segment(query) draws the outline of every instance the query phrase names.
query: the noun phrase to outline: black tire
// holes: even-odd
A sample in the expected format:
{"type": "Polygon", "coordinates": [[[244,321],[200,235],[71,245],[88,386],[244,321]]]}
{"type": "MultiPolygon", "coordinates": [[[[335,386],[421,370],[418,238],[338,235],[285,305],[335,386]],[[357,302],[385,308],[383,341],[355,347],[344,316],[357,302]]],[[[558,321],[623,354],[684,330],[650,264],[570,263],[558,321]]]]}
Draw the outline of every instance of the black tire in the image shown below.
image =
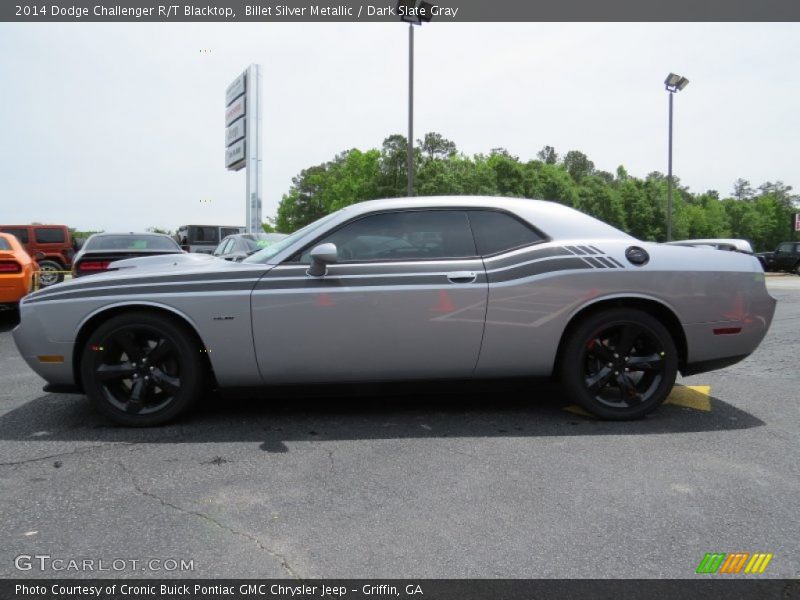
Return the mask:
{"type": "Polygon", "coordinates": [[[57,271],[65,271],[63,266],[57,262],[52,260],[43,260],[38,261],[39,279],[39,287],[44,288],[64,281],[64,274],[57,271]]]}
{"type": "Polygon", "coordinates": [[[611,420],[630,420],[640,418],[654,410],[666,399],[674,384],[678,368],[678,358],[675,343],[664,325],[648,313],[636,309],[617,308],[603,310],[587,317],[571,330],[559,367],[561,380],[569,395],[587,411],[601,418],[611,420]]]}
{"type": "Polygon", "coordinates": [[[795,274],[799,276],[800,276],[800,260],[798,263],[797,262],[793,268],[794,275],[795,274]]]}
{"type": "Polygon", "coordinates": [[[140,427],[161,425],[181,416],[195,404],[203,390],[206,370],[194,337],[184,325],[168,317],[153,313],[137,311],[118,315],[101,324],[89,337],[82,351],[81,366],[82,383],[86,394],[97,410],[120,425],[140,427]]]}

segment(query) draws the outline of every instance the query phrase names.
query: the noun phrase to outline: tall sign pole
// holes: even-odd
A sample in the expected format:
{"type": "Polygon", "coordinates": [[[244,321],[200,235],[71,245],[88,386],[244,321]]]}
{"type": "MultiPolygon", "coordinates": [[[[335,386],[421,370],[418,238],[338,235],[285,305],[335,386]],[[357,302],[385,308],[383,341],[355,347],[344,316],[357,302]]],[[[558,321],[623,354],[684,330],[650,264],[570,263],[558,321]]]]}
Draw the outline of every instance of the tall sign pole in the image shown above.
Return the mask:
{"type": "Polygon", "coordinates": [[[259,65],[252,64],[227,87],[226,95],[225,123],[226,127],[225,140],[225,166],[228,170],[237,171],[246,168],[246,227],[248,233],[262,232],[262,185],[261,181],[262,161],[261,130],[262,125],[261,70],[259,65]]]}
{"type": "Polygon", "coordinates": [[[667,209],[667,242],[672,241],[672,220],[673,198],[672,160],[673,146],[673,100],[674,92],[669,92],[669,120],[668,147],[668,186],[667,209]]]}
{"type": "Polygon", "coordinates": [[[408,99],[408,131],[407,154],[407,197],[414,197],[414,160],[413,137],[413,103],[414,63],[414,28],[413,23],[409,23],[409,44],[408,99]]]}

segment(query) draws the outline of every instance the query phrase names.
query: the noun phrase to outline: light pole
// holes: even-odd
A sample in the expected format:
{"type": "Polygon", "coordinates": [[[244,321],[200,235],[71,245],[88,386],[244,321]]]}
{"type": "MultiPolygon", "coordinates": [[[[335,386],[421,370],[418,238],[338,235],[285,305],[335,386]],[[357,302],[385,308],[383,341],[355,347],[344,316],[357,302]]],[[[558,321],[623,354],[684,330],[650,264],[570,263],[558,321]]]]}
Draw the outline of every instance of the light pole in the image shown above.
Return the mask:
{"type": "Polygon", "coordinates": [[[431,12],[432,4],[428,2],[415,0],[400,0],[397,5],[397,9],[401,21],[409,23],[409,36],[408,104],[408,128],[407,151],[407,196],[412,197],[414,192],[413,120],[414,43],[414,25],[420,26],[423,21],[430,22],[432,16],[431,12]]]}
{"type": "Polygon", "coordinates": [[[685,77],[670,73],[665,80],[665,87],[669,94],[669,122],[668,145],[668,188],[667,211],[667,241],[671,241],[672,237],[672,190],[673,186],[672,175],[672,157],[673,123],[673,99],[674,93],[684,89],[689,82],[685,77]]]}

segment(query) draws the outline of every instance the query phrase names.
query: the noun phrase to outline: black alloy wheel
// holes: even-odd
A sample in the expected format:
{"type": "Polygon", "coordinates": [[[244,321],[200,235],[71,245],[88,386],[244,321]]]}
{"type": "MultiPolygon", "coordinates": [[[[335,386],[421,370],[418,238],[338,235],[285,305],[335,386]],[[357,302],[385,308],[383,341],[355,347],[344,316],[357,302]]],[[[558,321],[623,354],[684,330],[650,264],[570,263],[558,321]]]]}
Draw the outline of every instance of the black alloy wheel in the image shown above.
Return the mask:
{"type": "Polygon", "coordinates": [[[575,400],[590,413],[606,419],[621,420],[640,418],[656,408],[664,401],[674,385],[678,367],[677,351],[671,336],[662,323],[647,313],[633,309],[609,309],[593,314],[577,326],[567,344],[561,367],[562,382],[575,400]]]}
{"type": "Polygon", "coordinates": [[[204,367],[199,348],[186,328],[172,319],[155,313],[135,312],[117,315],[98,327],[90,336],[84,349],[81,371],[85,392],[98,410],[119,424],[130,426],[147,426],[163,424],[181,415],[195,403],[201,391],[204,367]]]}

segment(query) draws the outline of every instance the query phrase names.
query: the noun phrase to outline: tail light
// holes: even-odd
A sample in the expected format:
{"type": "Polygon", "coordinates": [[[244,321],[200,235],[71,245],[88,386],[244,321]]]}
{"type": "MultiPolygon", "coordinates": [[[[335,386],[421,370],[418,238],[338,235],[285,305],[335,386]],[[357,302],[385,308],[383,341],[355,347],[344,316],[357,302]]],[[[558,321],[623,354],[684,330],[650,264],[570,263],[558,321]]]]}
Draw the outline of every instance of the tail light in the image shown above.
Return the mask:
{"type": "Polygon", "coordinates": [[[15,261],[0,261],[0,274],[10,274],[21,273],[22,269],[21,265],[15,261]]]}
{"type": "Polygon", "coordinates": [[[109,265],[111,261],[87,261],[85,262],[81,262],[78,266],[78,271],[89,272],[87,271],[96,272],[107,270],[109,265]]]}

